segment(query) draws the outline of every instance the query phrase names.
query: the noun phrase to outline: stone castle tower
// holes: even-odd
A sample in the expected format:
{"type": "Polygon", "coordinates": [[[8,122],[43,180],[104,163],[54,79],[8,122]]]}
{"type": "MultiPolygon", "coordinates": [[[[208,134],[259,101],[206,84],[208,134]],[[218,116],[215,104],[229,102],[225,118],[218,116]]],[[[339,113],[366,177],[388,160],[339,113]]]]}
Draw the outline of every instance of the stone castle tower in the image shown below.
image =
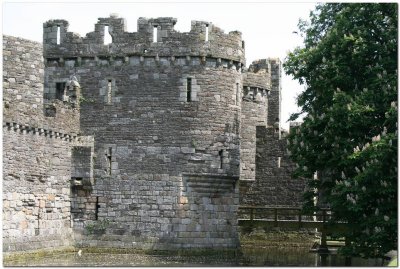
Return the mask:
{"type": "Polygon", "coordinates": [[[43,45],[10,37],[4,37],[4,99],[5,105],[3,125],[4,163],[5,222],[3,239],[5,251],[11,251],[43,248],[46,241],[55,246],[71,245],[155,249],[207,248],[238,248],[237,217],[240,184],[242,202],[254,197],[251,186],[257,179],[257,145],[262,151],[270,146],[258,136],[272,127],[272,134],[280,138],[280,63],[278,59],[257,60],[246,69],[244,44],[240,32],[234,31],[227,34],[210,22],[192,21],[191,32],[181,33],[174,30],[175,18],[138,19],[138,32],[130,33],[125,31],[125,20],[116,16],[98,19],[94,31],[82,37],[68,31],[68,21],[52,20],[44,23],[43,45]],[[111,42],[105,45],[105,37],[111,35],[111,42]]]}

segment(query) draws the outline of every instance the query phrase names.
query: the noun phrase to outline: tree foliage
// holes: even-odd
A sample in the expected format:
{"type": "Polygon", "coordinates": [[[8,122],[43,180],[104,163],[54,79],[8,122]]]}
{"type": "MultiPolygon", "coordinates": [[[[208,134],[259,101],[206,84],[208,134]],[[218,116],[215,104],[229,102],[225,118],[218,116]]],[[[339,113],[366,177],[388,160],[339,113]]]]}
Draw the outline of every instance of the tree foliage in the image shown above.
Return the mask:
{"type": "Polygon", "coordinates": [[[291,120],[297,119],[301,114],[305,115],[302,125],[289,134],[289,148],[292,158],[298,165],[293,176],[309,179],[309,190],[305,195],[305,209],[311,210],[315,207],[313,199],[316,195],[316,188],[322,195],[323,203],[331,207],[334,214],[334,221],[346,221],[350,230],[338,235],[348,237],[352,244],[340,250],[347,255],[367,257],[378,257],[393,249],[397,249],[397,153],[398,149],[397,126],[397,113],[398,21],[398,7],[396,3],[327,3],[317,5],[314,11],[310,13],[310,23],[300,22],[299,27],[304,39],[304,46],[297,48],[287,56],[284,65],[286,73],[292,76],[305,86],[305,90],[297,97],[297,103],[302,112],[292,115],[291,120]],[[313,180],[313,174],[318,171],[318,180],[313,180]]]}

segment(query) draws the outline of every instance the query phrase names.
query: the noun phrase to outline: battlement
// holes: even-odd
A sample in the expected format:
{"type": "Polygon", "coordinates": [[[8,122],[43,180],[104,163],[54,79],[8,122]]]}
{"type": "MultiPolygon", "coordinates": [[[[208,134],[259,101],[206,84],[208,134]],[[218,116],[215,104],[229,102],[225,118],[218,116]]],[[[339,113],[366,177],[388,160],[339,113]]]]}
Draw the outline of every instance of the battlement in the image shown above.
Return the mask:
{"type": "Polygon", "coordinates": [[[259,102],[261,97],[263,98],[268,96],[271,89],[271,65],[268,59],[261,59],[252,62],[248,69],[243,73],[243,101],[252,101],[259,102]]]}
{"type": "Polygon", "coordinates": [[[229,61],[235,61],[245,65],[245,60],[244,43],[240,32],[234,31],[225,34],[224,31],[214,25],[210,22],[200,21],[192,21],[190,32],[179,32],[174,29],[177,19],[169,17],[150,18],[150,19],[141,17],[138,19],[137,32],[130,33],[126,31],[126,26],[125,19],[117,17],[115,14],[107,18],[99,18],[94,28],[94,32],[87,33],[85,37],[81,37],[77,34],[68,31],[69,21],[61,20],[52,20],[48,21],[43,24],[43,34],[44,58],[77,57],[98,57],[105,56],[124,57],[134,56],[157,57],[191,57],[195,56],[200,57],[210,57],[218,59],[225,59],[229,61]],[[108,33],[111,37],[111,43],[105,45],[105,38],[108,33]]]}
{"type": "Polygon", "coordinates": [[[244,80],[243,85],[249,87],[255,87],[270,90],[271,84],[270,79],[271,81],[271,65],[268,59],[260,59],[262,60],[257,60],[252,62],[252,63],[247,70],[247,71],[244,75],[244,80]]]}

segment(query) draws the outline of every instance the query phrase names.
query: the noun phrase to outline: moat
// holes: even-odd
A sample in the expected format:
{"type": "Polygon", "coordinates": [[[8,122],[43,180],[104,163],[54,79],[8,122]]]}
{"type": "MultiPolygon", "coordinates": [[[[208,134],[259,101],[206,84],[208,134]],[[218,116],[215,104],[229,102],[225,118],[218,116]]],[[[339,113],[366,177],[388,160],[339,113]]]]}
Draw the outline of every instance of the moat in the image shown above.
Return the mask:
{"type": "MultiPolygon", "coordinates": [[[[237,252],[220,252],[212,250],[200,252],[184,252],[180,253],[153,251],[154,252],[125,251],[114,249],[101,249],[97,248],[85,249],[76,248],[52,253],[44,253],[33,255],[22,255],[4,258],[3,266],[33,266],[37,267],[46,266],[78,266],[82,267],[93,266],[115,266],[120,267],[143,266],[257,266],[305,266],[309,267],[320,266],[346,266],[344,256],[337,255],[336,248],[330,248],[330,255],[322,256],[315,252],[310,252],[311,248],[318,240],[318,236],[309,232],[279,231],[267,232],[257,229],[249,233],[240,233],[241,248],[237,252]]],[[[353,258],[350,266],[378,266],[387,265],[389,261],[383,261],[379,259],[369,259],[353,258]]]]}
{"type": "MultiPolygon", "coordinates": [[[[206,255],[186,256],[138,254],[120,254],[98,253],[85,253],[83,250],[81,256],[76,252],[48,255],[35,258],[26,258],[10,261],[5,261],[3,265],[8,266],[80,266],[84,267],[89,266],[189,266],[310,266],[323,266],[320,255],[318,254],[309,252],[310,248],[304,247],[269,247],[260,247],[262,248],[246,247],[242,248],[242,255],[235,257],[224,255],[212,254],[206,255]]],[[[371,259],[367,260],[358,258],[352,259],[352,266],[382,266],[381,260],[377,259],[371,259]]],[[[326,266],[345,266],[345,258],[332,253],[327,258],[326,266]]]]}

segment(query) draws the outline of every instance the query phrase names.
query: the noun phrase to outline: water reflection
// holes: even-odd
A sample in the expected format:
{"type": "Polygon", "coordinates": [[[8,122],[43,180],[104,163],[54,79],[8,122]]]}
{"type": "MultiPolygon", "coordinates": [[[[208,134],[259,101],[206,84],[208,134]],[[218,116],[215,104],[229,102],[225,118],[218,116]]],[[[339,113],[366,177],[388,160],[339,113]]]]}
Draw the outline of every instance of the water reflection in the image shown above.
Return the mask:
{"type": "MultiPolygon", "coordinates": [[[[119,266],[123,267],[128,266],[308,266],[345,266],[345,258],[340,256],[331,254],[324,256],[314,253],[309,253],[309,248],[303,247],[269,247],[249,248],[243,247],[241,256],[236,258],[220,255],[194,256],[175,256],[157,255],[135,254],[118,254],[86,253],[83,251],[81,257],[75,253],[67,253],[54,255],[50,255],[38,258],[25,258],[18,260],[5,262],[4,266],[68,266],[79,266],[83,267],[88,266],[119,266]]],[[[371,259],[367,260],[359,258],[352,259],[352,266],[382,266],[381,260],[377,259],[371,259]]]]}
{"type": "MultiPolygon", "coordinates": [[[[307,247],[264,247],[262,248],[244,248],[242,260],[244,266],[305,266],[309,267],[314,266],[347,266],[346,258],[335,253],[325,254],[311,253],[307,247]]],[[[351,266],[382,266],[382,259],[373,259],[351,258],[351,266]]]]}

